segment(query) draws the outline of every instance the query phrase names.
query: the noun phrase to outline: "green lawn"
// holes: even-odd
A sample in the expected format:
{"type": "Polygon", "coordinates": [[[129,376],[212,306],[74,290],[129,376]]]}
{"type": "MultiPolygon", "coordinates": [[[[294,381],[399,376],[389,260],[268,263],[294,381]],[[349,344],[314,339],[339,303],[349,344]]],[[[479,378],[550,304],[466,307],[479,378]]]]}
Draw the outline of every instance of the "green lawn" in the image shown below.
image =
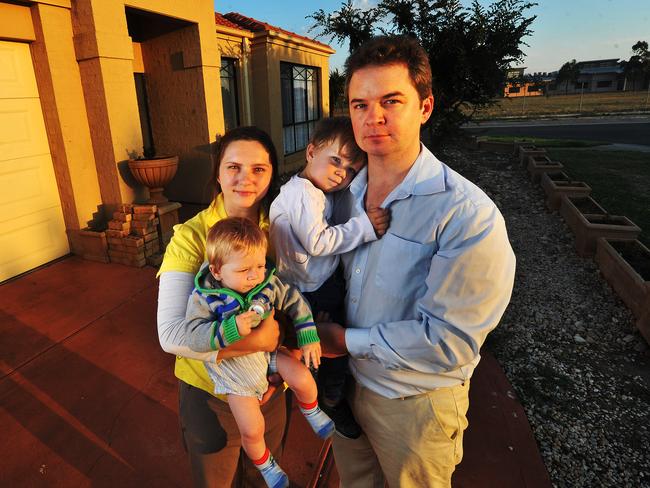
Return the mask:
{"type": "Polygon", "coordinates": [[[630,219],[642,228],[641,240],[646,246],[650,246],[650,153],[623,151],[610,151],[587,149],[571,149],[547,147],[550,159],[560,161],[565,167],[565,172],[569,174],[572,179],[585,181],[592,189],[592,197],[611,214],[624,215],[630,219]]]}

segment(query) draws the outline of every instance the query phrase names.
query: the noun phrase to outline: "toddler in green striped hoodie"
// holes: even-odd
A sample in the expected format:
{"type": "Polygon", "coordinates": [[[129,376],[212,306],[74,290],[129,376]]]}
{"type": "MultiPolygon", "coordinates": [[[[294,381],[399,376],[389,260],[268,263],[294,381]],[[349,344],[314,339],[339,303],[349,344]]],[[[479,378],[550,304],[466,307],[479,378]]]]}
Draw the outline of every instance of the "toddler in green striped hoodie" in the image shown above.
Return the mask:
{"type": "Polygon", "coordinates": [[[244,218],[227,218],[214,225],[207,235],[206,250],[208,262],[202,266],[195,278],[195,287],[189,299],[185,321],[189,348],[198,352],[220,350],[248,335],[274,308],[283,311],[293,321],[304,364],[282,347],[272,353],[260,351],[205,364],[217,394],[225,394],[240,431],[243,449],[260,471],[267,484],[273,488],[289,486],[288,479],[266,447],[264,439],[264,421],[259,401],[268,388],[267,374],[277,372],[294,392],[301,410],[315,432],[324,439],[332,435],[334,428],[333,421],[317,406],[317,386],[308,368],[319,366],[321,353],[320,343],[309,305],[296,288],[282,282],[266,264],[267,236],[254,222],[244,218]]]}

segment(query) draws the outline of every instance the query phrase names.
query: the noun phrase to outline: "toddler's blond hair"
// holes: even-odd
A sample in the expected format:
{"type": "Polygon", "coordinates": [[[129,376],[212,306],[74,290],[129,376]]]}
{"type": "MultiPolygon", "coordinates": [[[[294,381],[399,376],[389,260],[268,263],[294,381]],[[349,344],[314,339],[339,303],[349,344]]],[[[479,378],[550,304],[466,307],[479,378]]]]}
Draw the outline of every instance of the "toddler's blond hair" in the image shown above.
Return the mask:
{"type": "Polygon", "coordinates": [[[237,252],[243,252],[247,253],[255,250],[262,249],[266,252],[268,245],[268,241],[265,233],[261,230],[257,224],[246,218],[236,217],[230,217],[220,221],[211,227],[207,235],[206,244],[206,250],[208,262],[217,268],[221,267],[228,257],[237,252]]]}

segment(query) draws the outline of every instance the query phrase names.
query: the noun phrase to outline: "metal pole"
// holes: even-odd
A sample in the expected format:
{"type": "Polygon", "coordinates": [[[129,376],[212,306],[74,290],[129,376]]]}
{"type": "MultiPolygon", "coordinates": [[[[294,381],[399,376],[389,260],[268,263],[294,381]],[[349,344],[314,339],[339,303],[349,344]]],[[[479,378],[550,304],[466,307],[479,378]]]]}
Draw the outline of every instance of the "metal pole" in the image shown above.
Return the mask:
{"type": "Polygon", "coordinates": [[[584,84],[584,82],[581,82],[581,93],[579,109],[579,113],[581,113],[583,100],[584,84]]]}

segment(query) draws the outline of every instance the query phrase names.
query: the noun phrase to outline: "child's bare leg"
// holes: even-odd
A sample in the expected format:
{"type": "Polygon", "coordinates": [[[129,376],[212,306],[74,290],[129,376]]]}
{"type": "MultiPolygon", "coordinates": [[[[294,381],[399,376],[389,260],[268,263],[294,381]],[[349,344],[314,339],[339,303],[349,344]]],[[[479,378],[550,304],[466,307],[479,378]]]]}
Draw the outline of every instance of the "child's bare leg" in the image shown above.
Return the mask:
{"type": "Polygon", "coordinates": [[[288,350],[282,348],[278,350],[277,361],[278,372],[289,386],[296,396],[297,400],[302,403],[313,403],[317,397],[317,386],[308,368],[298,359],[291,354],[288,350]]]}
{"type": "Polygon", "coordinates": [[[308,368],[299,360],[294,357],[287,351],[280,349],[277,355],[277,363],[278,371],[295,394],[301,411],[316,434],[323,438],[327,438],[331,436],[334,431],[334,424],[330,418],[318,407],[317,398],[317,386],[308,368]]]}
{"type": "Polygon", "coordinates": [[[248,397],[229,394],[228,399],[229,405],[240,431],[243,449],[259,471],[269,487],[279,487],[284,488],[289,487],[289,481],[287,475],[278,465],[272,455],[266,447],[264,437],[265,423],[260,407],[259,400],[255,397],[248,397]]]}
{"type": "Polygon", "coordinates": [[[262,457],[266,451],[266,447],[264,437],[265,425],[264,418],[261,412],[259,402],[256,397],[251,397],[228,394],[228,400],[229,406],[239,428],[242,442],[242,447],[250,459],[256,460],[262,457]]]}

